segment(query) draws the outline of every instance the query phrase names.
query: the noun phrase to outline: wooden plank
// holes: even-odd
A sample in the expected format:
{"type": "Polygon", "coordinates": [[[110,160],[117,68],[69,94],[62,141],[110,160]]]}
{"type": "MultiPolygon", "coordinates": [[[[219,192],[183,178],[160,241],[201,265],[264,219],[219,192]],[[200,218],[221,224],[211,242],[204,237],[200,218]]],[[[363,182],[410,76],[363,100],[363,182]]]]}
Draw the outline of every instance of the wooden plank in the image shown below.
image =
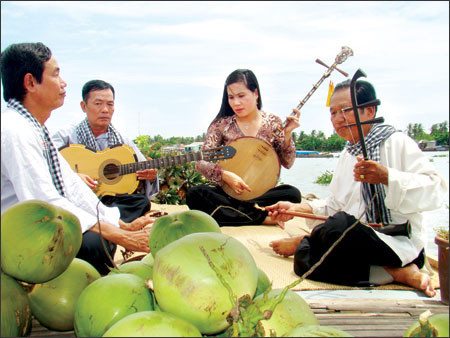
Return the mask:
{"type": "Polygon", "coordinates": [[[397,319],[393,320],[392,318],[368,318],[362,317],[344,318],[340,317],[336,318],[334,317],[317,317],[318,320],[324,323],[329,323],[326,325],[339,325],[343,322],[349,325],[387,325],[391,325],[393,322],[400,325],[407,324],[411,322],[411,318],[407,318],[397,319]]]}
{"type": "Polygon", "coordinates": [[[443,313],[448,312],[449,307],[439,301],[407,300],[366,299],[357,301],[350,299],[325,299],[323,300],[315,300],[307,301],[309,305],[312,309],[326,309],[330,311],[336,311],[345,312],[357,311],[367,313],[409,313],[415,316],[429,309],[432,313],[443,313]]]}
{"type": "MultiPolygon", "coordinates": [[[[435,313],[449,313],[449,306],[437,301],[405,300],[367,299],[330,299],[314,300],[309,302],[310,307],[316,315],[320,325],[330,326],[347,332],[358,337],[402,337],[404,333],[412,324],[418,320],[418,315],[428,309],[435,313]]],[[[74,331],[70,331],[62,332],[49,330],[39,324],[37,320],[33,319],[31,337],[55,337],[60,336],[71,337],[75,337],[74,331]]]]}

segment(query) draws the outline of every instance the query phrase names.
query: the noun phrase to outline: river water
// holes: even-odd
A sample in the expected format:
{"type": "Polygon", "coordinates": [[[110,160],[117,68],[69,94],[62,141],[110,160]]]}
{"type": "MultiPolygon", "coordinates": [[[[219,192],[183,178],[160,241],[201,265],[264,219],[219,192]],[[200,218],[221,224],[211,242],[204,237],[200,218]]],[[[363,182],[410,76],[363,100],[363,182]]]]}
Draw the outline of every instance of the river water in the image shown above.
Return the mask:
{"type": "MultiPolygon", "coordinates": [[[[292,185],[296,187],[305,195],[309,193],[313,193],[320,198],[325,198],[330,195],[329,186],[316,183],[317,178],[328,171],[333,173],[338,161],[338,153],[332,158],[297,158],[292,168],[288,170],[284,168],[281,169],[280,182],[292,185]]],[[[438,209],[424,213],[424,225],[427,230],[426,247],[427,253],[437,257],[437,246],[434,242],[435,233],[434,229],[443,227],[449,229],[449,195],[446,193],[445,201],[442,206],[438,209]]],[[[449,178],[449,151],[437,151],[435,152],[424,152],[432,162],[439,174],[444,178],[448,186],[449,178]]]]}

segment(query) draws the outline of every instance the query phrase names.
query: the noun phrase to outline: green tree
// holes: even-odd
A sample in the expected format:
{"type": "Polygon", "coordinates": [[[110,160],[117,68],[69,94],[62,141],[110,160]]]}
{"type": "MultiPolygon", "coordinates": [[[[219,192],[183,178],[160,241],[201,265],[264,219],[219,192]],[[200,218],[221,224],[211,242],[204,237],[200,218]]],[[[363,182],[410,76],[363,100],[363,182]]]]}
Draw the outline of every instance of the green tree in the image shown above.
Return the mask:
{"type": "Polygon", "coordinates": [[[430,139],[430,138],[425,132],[421,123],[417,123],[413,124],[409,123],[407,129],[407,133],[409,136],[417,141],[428,139],[430,139]]]}
{"type": "Polygon", "coordinates": [[[448,121],[444,121],[444,122],[432,125],[430,136],[431,134],[431,139],[433,139],[437,141],[437,145],[449,145],[449,136],[448,121]]]}
{"type": "Polygon", "coordinates": [[[336,152],[341,151],[344,147],[346,143],[346,140],[342,138],[334,131],[326,140],[325,143],[325,150],[328,151],[336,152]]]}

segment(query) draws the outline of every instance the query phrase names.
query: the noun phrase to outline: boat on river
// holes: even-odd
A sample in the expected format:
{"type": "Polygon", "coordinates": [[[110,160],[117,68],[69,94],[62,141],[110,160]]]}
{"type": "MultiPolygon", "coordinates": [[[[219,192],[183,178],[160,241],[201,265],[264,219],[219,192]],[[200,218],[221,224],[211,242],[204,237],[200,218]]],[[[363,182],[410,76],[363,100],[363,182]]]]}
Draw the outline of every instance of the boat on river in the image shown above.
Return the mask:
{"type": "Polygon", "coordinates": [[[330,152],[321,152],[315,151],[301,150],[297,150],[296,153],[296,157],[299,158],[327,158],[334,157],[332,153],[330,152]]]}

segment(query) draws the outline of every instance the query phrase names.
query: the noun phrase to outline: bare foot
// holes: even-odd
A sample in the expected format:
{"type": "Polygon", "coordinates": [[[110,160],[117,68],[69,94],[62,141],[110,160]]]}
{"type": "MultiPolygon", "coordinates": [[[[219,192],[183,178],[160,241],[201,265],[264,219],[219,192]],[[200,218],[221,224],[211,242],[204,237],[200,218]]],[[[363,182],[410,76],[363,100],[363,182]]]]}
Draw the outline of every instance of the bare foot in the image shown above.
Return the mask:
{"type": "Polygon", "coordinates": [[[430,297],[434,297],[436,293],[434,289],[431,284],[431,279],[429,275],[425,273],[421,272],[416,264],[411,264],[407,266],[401,268],[383,267],[394,279],[394,281],[410,286],[423,291],[426,295],[430,297]]]}
{"type": "Polygon", "coordinates": [[[296,237],[280,239],[281,240],[276,240],[269,243],[269,245],[276,253],[285,257],[288,257],[294,254],[297,247],[301,241],[304,237],[305,236],[296,236],[296,237]]]}

